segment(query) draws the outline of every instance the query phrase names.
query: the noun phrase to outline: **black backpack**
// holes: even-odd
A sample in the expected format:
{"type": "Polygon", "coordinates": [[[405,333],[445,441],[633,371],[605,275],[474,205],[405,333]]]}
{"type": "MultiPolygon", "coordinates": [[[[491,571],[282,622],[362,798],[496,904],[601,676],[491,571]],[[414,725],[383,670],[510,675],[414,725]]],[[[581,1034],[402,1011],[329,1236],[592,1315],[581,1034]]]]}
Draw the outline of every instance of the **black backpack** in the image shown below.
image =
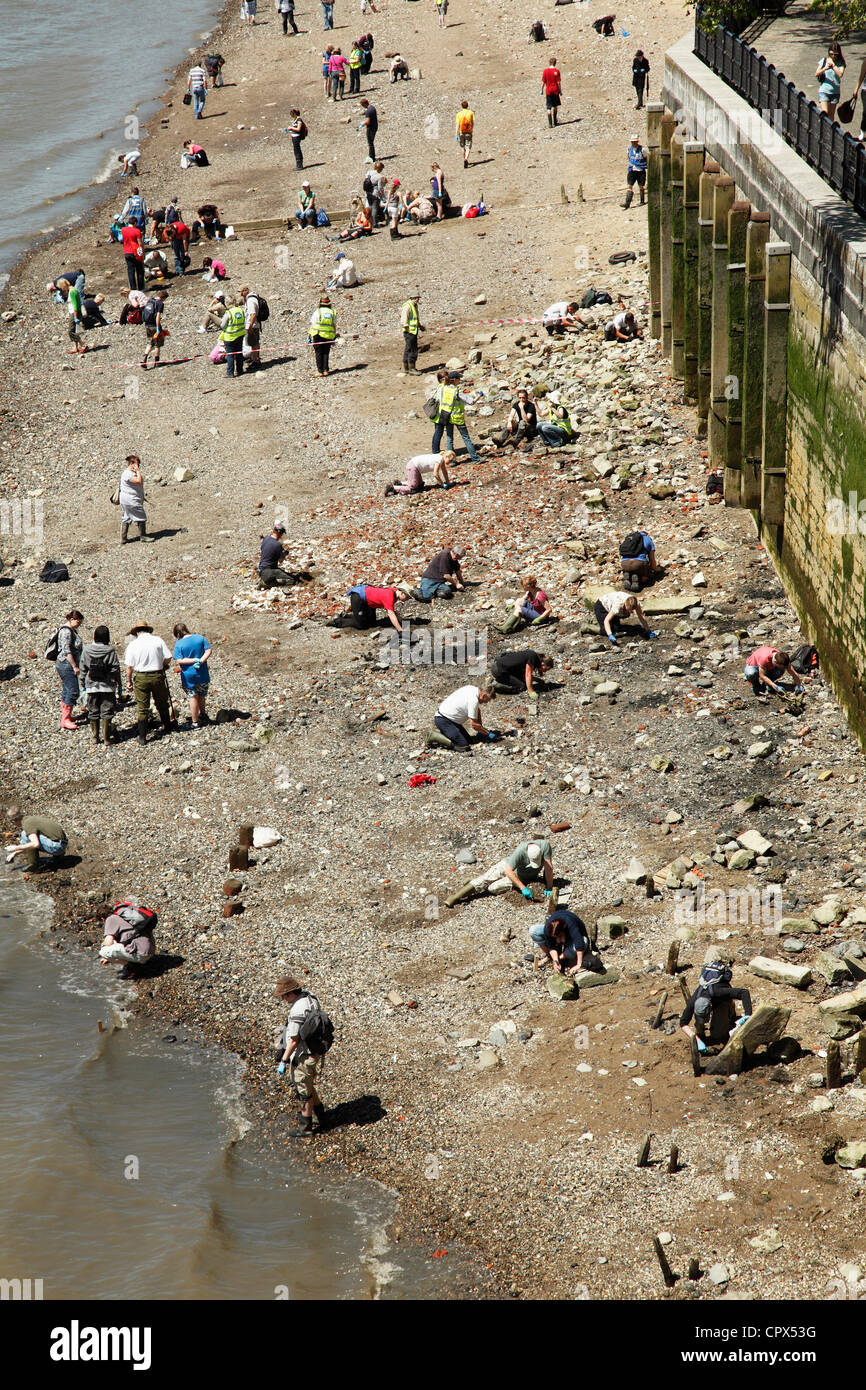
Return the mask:
{"type": "Polygon", "coordinates": [[[819,667],[819,653],[814,645],[802,645],[793,652],[791,659],[791,664],[794,670],[801,674],[810,674],[819,667]]]}
{"type": "Polygon", "coordinates": [[[329,1016],[319,1007],[314,1007],[306,1014],[301,1022],[298,1034],[298,1044],[296,1050],[299,1060],[309,1055],[321,1056],[331,1049],[334,1038],[334,1026],[329,1016]]]}
{"type": "Polygon", "coordinates": [[[44,658],[49,661],[56,662],[58,658],[59,650],[59,633],[62,628],[58,628],[50,638],[44,653],[44,658]]]}
{"type": "Polygon", "coordinates": [[[605,291],[599,291],[591,287],[584,292],[580,302],[580,307],[585,308],[589,308],[603,304],[610,304],[613,302],[611,296],[605,291]]]}
{"type": "Polygon", "coordinates": [[[714,471],[708,475],[706,483],[706,495],[723,494],[723,479],[721,474],[714,471]]]}
{"type": "Polygon", "coordinates": [[[152,326],[156,324],[158,314],[162,308],[162,302],[155,299],[149,299],[143,309],[142,314],[142,320],[145,325],[152,326]]]}
{"type": "Polygon", "coordinates": [[[46,560],[38,577],[41,582],[54,583],[68,581],[69,577],[69,572],[67,566],[61,562],[55,562],[52,560],[46,560]]]}
{"type": "Polygon", "coordinates": [[[262,323],[266,322],[270,316],[270,311],[268,303],[263,295],[256,293],[255,296],[258,302],[258,321],[262,323]]]}
{"type": "Polygon", "coordinates": [[[369,172],[367,172],[364,177],[362,188],[364,193],[368,198],[372,195],[373,189],[373,184],[371,176],[369,172]]]}
{"type": "Polygon", "coordinates": [[[621,557],[630,559],[637,558],[641,553],[644,547],[644,539],[641,533],[636,531],[627,534],[621,543],[619,552],[621,557]]]}
{"type": "Polygon", "coordinates": [[[713,1000],[715,996],[716,987],[729,985],[732,977],[732,970],[727,966],[717,963],[703,967],[698,983],[698,993],[713,1000]]]}
{"type": "Polygon", "coordinates": [[[302,140],[306,139],[308,135],[308,128],[305,122],[301,119],[300,123],[300,127],[297,133],[299,139],[302,140]]]}
{"type": "Polygon", "coordinates": [[[97,656],[89,662],[85,686],[89,683],[112,685],[116,684],[116,675],[110,659],[111,653],[105,653],[97,656]]]}

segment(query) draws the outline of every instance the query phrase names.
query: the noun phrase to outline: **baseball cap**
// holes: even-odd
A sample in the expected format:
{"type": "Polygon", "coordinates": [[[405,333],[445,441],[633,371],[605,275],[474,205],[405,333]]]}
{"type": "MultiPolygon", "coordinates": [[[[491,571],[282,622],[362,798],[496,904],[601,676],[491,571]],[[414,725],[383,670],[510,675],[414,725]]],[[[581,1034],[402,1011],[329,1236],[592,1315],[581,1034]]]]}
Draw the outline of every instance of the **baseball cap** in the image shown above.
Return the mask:
{"type": "Polygon", "coordinates": [[[531,865],[536,868],[541,865],[543,858],[541,847],[536,843],[531,843],[528,847],[527,856],[531,865]]]}
{"type": "Polygon", "coordinates": [[[286,527],[281,523],[275,521],[272,529],[282,534],[285,534],[286,527]]]}
{"type": "Polygon", "coordinates": [[[335,260],[338,261],[345,258],[345,253],[340,252],[336,255],[335,260]]]}
{"type": "Polygon", "coordinates": [[[304,180],[303,182],[302,180],[302,187],[304,187],[308,188],[311,186],[308,180],[304,180]]]}

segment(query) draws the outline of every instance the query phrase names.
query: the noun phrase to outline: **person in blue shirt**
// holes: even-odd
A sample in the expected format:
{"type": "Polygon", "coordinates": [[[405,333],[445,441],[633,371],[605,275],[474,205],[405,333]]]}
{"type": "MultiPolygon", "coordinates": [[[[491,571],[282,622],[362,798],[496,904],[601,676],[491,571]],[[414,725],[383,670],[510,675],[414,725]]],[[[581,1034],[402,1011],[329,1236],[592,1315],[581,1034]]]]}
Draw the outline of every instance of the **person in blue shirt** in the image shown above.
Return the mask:
{"type": "Polygon", "coordinates": [[[623,574],[623,588],[628,591],[639,592],[642,586],[653,582],[657,569],[656,549],[652,538],[646,533],[639,529],[626,535],[620,547],[620,561],[623,574]]]}
{"type": "Polygon", "coordinates": [[[180,672],[182,688],[189,696],[192,727],[198,728],[211,723],[205,707],[210,680],[208,662],[212,650],[203,635],[190,633],[185,624],[179,623],[173,627],[173,634],[176,639],[173,654],[174,659],[180,672]]]}
{"type": "Polygon", "coordinates": [[[632,201],[635,185],[638,186],[641,206],[645,203],[645,189],[647,173],[647,154],[639,136],[633,136],[627,150],[627,188],[622,207],[628,209],[632,201]]]}
{"type": "Polygon", "coordinates": [[[550,915],[544,923],[540,923],[530,929],[530,937],[552,963],[555,972],[573,975],[583,968],[584,959],[592,950],[588,929],[578,915],[562,907],[550,915]]]}

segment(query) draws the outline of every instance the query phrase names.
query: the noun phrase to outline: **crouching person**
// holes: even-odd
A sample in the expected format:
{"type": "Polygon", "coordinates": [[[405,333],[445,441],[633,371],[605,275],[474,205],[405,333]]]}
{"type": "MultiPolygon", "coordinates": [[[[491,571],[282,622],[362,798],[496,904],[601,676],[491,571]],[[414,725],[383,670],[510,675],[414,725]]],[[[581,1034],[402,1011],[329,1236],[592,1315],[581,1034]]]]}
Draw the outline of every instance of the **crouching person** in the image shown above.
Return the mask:
{"type": "Polygon", "coordinates": [[[156,952],[154,933],[158,919],[155,911],[129,901],[117,902],[104,925],[104,937],[99,953],[101,964],[106,965],[113,961],[124,962],[118,978],[124,979],[135,978],[136,969],[155,956],[156,952]]]}
{"type": "Polygon", "coordinates": [[[498,739],[498,732],[485,728],[480,707],[496,697],[492,680],[488,676],[483,686],[468,685],[458,689],[441,702],[434,718],[435,730],[428,734],[426,742],[427,747],[440,746],[465,751],[474,742],[488,741],[492,742],[498,739]]]}
{"type": "Polygon", "coordinates": [[[532,927],[529,934],[534,943],[551,963],[556,973],[574,975],[584,968],[585,959],[591,955],[592,949],[588,931],[581,918],[567,909],[559,909],[548,917],[545,922],[532,927]]]}
{"type": "Polygon", "coordinates": [[[691,1038],[695,1038],[699,1052],[706,1052],[708,1043],[712,1045],[725,1045],[734,1029],[752,1014],[752,1004],[749,991],[743,988],[732,988],[732,958],[712,948],[706,954],[696,990],[692,994],[680,1018],[680,1028],[691,1038]],[[737,1019],[735,1001],[739,1001],[743,1008],[743,1016],[737,1019]]]}
{"type": "Polygon", "coordinates": [[[552,849],[549,839],[541,838],[536,840],[521,842],[511,854],[495,864],[482,875],[464,884],[462,888],[445,900],[445,905],[451,907],[463,899],[480,894],[496,895],[516,888],[527,901],[533,901],[532,889],[527,885],[541,877],[545,885],[544,892],[545,897],[551,897],[553,886],[552,849]]]}
{"type": "Polygon", "coordinates": [[[292,977],[283,977],[277,981],[274,993],[277,998],[290,1006],[287,1023],[277,1050],[277,1074],[284,1075],[288,1063],[290,1079],[302,1104],[301,1122],[299,1128],[291,1133],[291,1137],[306,1137],[325,1129],[325,1110],[316,1087],[325,1056],[333,1041],[333,1024],[316,997],[292,977]]]}
{"type": "Polygon", "coordinates": [[[14,827],[21,826],[20,844],[7,850],[7,862],[11,867],[33,872],[38,868],[40,854],[46,855],[49,859],[56,860],[65,856],[67,848],[67,835],[60,823],[48,816],[34,815],[23,817],[19,808],[12,806],[7,816],[14,827]]]}

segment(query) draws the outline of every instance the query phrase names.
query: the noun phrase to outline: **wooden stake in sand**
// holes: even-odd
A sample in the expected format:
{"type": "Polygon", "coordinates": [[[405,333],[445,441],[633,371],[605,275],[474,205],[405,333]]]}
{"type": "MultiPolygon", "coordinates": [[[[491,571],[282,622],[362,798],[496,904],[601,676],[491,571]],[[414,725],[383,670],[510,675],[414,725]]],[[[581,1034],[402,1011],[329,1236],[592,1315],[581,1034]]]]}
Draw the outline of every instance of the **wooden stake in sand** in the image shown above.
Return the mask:
{"type": "Polygon", "coordinates": [[[250,824],[240,826],[238,832],[238,843],[240,846],[253,847],[253,839],[254,827],[250,824]]]}
{"type": "Polygon", "coordinates": [[[636,1165],[639,1169],[648,1166],[649,1162],[649,1157],[653,1135],[651,1131],[645,1137],[639,1152],[636,1165]]]}
{"type": "Polygon", "coordinates": [[[841,1052],[838,1042],[830,1041],[827,1046],[826,1065],[825,1071],[827,1090],[840,1088],[842,1084],[842,1073],[841,1052]]]}
{"type": "Polygon", "coordinates": [[[668,975],[675,976],[677,972],[680,944],[679,940],[673,940],[670,945],[665,968],[668,975]]]}
{"type": "Polygon", "coordinates": [[[698,1049],[696,1037],[690,1036],[690,1058],[694,1076],[699,1078],[702,1074],[702,1068],[699,1049],[698,1049]]]}
{"type": "Polygon", "coordinates": [[[661,1025],[665,1007],[668,996],[667,991],[663,991],[660,999],[654,1019],[651,1025],[652,1029],[658,1029],[661,1025]]]}
{"type": "Polygon", "coordinates": [[[679,1168],[678,1159],[678,1147],[675,1145],[671,1146],[667,1170],[669,1174],[673,1174],[677,1173],[679,1168]]]}
{"type": "Polygon", "coordinates": [[[657,1237],[653,1237],[653,1246],[661,1271],[666,1287],[671,1288],[676,1284],[676,1277],[673,1273],[665,1255],[664,1251],[657,1237]]]}
{"type": "Polygon", "coordinates": [[[693,1258],[689,1260],[687,1272],[688,1279],[694,1281],[700,1277],[701,1272],[699,1259],[693,1258]]]}
{"type": "Polygon", "coordinates": [[[681,989],[685,1003],[688,1004],[691,998],[691,992],[686,975],[678,975],[677,979],[681,989]]]}
{"type": "Polygon", "coordinates": [[[866,1069],[866,1029],[862,1029],[854,1041],[854,1071],[856,1076],[860,1078],[862,1083],[864,1079],[863,1074],[866,1069]]]}

